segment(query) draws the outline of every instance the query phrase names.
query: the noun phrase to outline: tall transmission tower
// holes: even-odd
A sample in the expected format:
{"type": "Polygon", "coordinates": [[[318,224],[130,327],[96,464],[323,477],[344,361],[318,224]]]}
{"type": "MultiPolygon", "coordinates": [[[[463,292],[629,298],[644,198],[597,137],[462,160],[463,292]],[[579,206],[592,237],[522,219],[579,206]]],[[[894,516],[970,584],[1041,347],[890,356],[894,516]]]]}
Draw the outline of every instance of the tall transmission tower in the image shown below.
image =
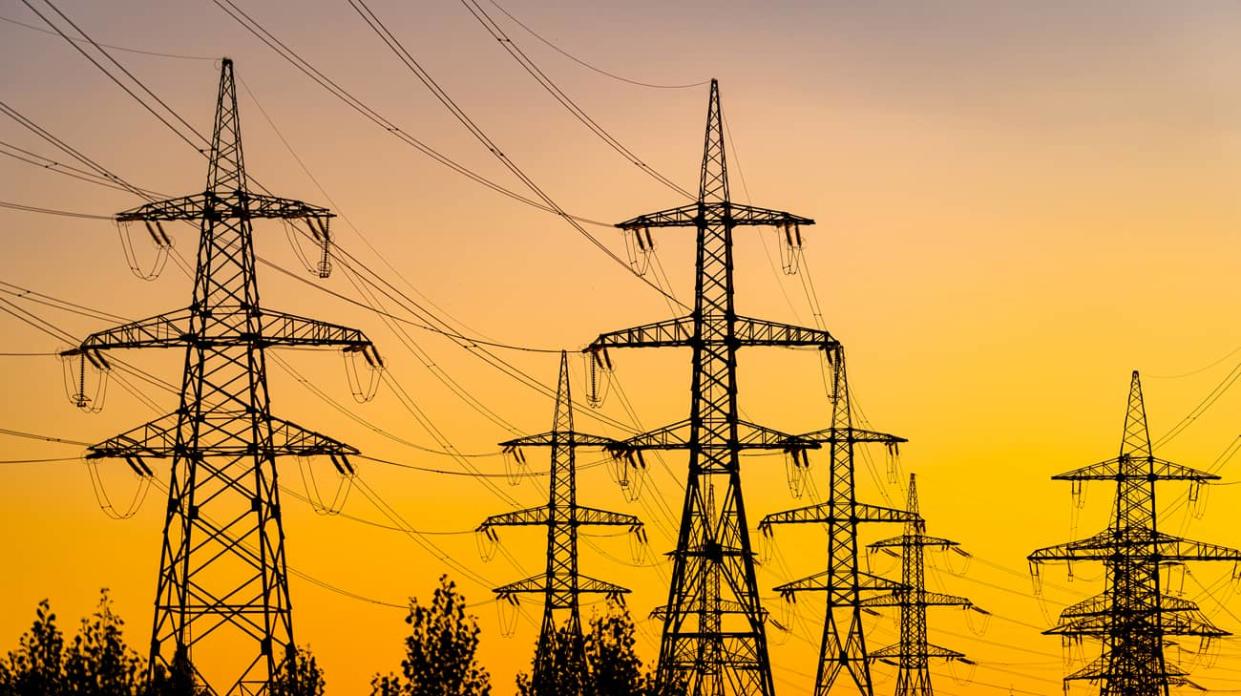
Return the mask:
{"type": "Polygon", "coordinates": [[[1192,501],[1201,485],[1220,477],[1155,457],[1152,450],[1138,371],[1132,375],[1121,446],[1118,457],[1052,477],[1071,482],[1077,494],[1088,481],[1115,481],[1116,494],[1108,529],[1088,538],[1038,550],[1028,556],[1035,574],[1041,562],[1090,560],[1102,562],[1105,569],[1105,592],[1062,610],[1059,623],[1044,634],[1061,636],[1066,640],[1097,639],[1103,642],[1101,657],[1065,677],[1066,688],[1071,681],[1084,681],[1098,685],[1103,696],[1167,696],[1170,686],[1192,685],[1187,672],[1170,662],[1164,654],[1168,636],[1197,636],[1203,641],[1230,634],[1212,624],[1192,601],[1168,593],[1161,586],[1160,571],[1170,565],[1193,561],[1240,561],[1241,551],[1169,535],[1158,530],[1156,484],[1162,481],[1189,481],[1192,501]]]}
{"type": "Polygon", "coordinates": [[[760,601],[742,491],[739,455],[742,450],[812,449],[819,445],[739,419],[736,382],[737,350],[744,346],[807,346],[829,350],[837,344],[828,332],[737,316],[734,306],[733,230],[740,226],[772,226],[791,231],[814,221],[788,213],[730,202],[723,122],[718,83],[712,79],[698,196],[694,203],[632,218],[616,226],[649,241],[650,228],[687,227],[697,231],[695,300],[691,315],[600,335],[586,350],[605,362],[608,348],[635,347],[690,347],[693,353],[690,418],[629,439],[622,444],[632,450],[689,450],[688,475],[667,604],[653,613],[664,621],[656,680],[661,689],[682,689],[695,696],[734,694],[770,696],[774,690],[765,629],[766,613],[760,601]]]}
{"type": "Polygon", "coordinates": [[[858,531],[861,523],[913,523],[919,519],[916,513],[863,503],[857,500],[855,481],[855,447],[860,444],[880,444],[894,448],[906,440],[897,436],[853,427],[844,348],[838,345],[830,355],[832,375],[832,425],[827,429],[798,437],[825,443],[829,452],[830,466],[828,499],[822,503],[769,515],[760,522],[759,529],[766,534],[777,524],[823,524],[827,526],[828,546],[828,566],[825,572],[775,587],[789,601],[802,592],[824,592],[826,599],[826,612],[814,692],[815,696],[824,696],[830,692],[839,676],[845,672],[862,696],[873,696],[874,690],[862,621],[864,594],[905,590],[903,584],[863,571],[859,565],[858,531]]]}
{"type": "MultiPolygon", "coordinates": [[[[870,652],[870,659],[897,666],[896,696],[932,696],[934,692],[929,667],[931,659],[938,659],[970,663],[963,653],[931,644],[928,640],[927,607],[958,607],[983,613],[968,598],[927,591],[925,577],[925,553],[927,549],[964,553],[957,542],[927,535],[925,521],[921,516],[908,522],[902,535],[871,543],[870,548],[898,556],[901,560],[901,588],[883,595],[863,599],[863,606],[868,608],[895,607],[899,609],[900,639],[898,643],[870,652]]],[[[915,475],[910,475],[906,509],[913,515],[920,515],[915,475]]]]}
{"type": "Polygon", "coordinates": [[[164,221],[196,221],[200,226],[197,264],[190,307],[89,335],[74,352],[106,366],[105,351],[126,348],[185,348],[185,363],[179,405],[174,412],[88,448],[87,458],[121,457],[146,472],[145,458],[171,458],[171,475],[158,578],[151,648],[151,667],[189,675],[216,694],[265,693],[271,679],[295,650],[275,457],[282,456],[328,456],[344,471],[355,448],[271,415],[264,351],[271,346],[331,346],[363,354],[375,365],[379,356],[361,331],[260,308],[251,225],[253,219],[301,220],[325,238],[332,213],[324,208],[249,191],[244,164],[232,60],[223,59],[205,192],[156,202],[116,215],[117,221],[157,226],[164,221]],[[210,645],[209,672],[228,675],[210,685],[199,662],[210,645]]]}
{"type": "Polygon", "coordinates": [[[551,449],[548,500],[546,505],[488,517],[478,529],[494,539],[496,526],[545,526],[547,530],[547,563],[545,573],[494,589],[499,599],[511,599],[522,593],[538,593],[544,595],[544,610],[531,681],[533,693],[548,696],[591,696],[585,678],[592,668],[585,658],[579,601],[581,594],[602,594],[618,601],[629,589],[579,574],[578,560],[578,528],[584,526],[622,526],[641,534],[642,523],[634,516],[582,506],[577,503],[576,470],[576,448],[586,446],[613,450],[620,444],[612,439],[574,431],[567,357],[562,351],[553,427],[550,432],[519,438],[500,443],[507,451],[523,447],[547,447],[551,449]],[[566,679],[576,683],[567,686],[566,679]]]}

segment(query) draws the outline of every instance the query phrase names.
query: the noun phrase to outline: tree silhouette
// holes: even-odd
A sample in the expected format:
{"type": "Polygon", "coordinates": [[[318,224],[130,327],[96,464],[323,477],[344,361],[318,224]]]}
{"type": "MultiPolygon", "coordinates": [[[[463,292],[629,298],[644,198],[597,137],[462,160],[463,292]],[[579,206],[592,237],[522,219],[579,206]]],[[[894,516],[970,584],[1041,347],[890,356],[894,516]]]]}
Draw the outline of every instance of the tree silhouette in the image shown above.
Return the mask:
{"type": "Polygon", "coordinates": [[[405,621],[411,628],[411,634],[405,639],[406,655],[401,664],[401,674],[375,675],[371,683],[373,696],[490,696],[490,675],[476,660],[480,631],[475,617],[465,615],[466,600],[446,576],[441,576],[430,606],[424,606],[415,598],[411,599],[410,611],[405,621]]]}
{"type": "Polygon", "coordinates": [[[0,662],[0,696],[150,696],[154,693],[181,696],[192,694],[193,690],[155,692],[146,685],[145,661],[124,642],[123,621],[113,612],[108,591],[103,589],[94,614],[82,620],[78,633],[70,643],[66,642],[46,599],[36,607],[36,617],[31,629],[21,637],[18,648],[0,662]]]}
{"type": "Polygon", "coordinates": [[[324,696],[326,683],[322,672],[309,648],[299,648],[293,652],[277,674],[273,678],[268,691],[269,696],[324,696]]]}
{"type": "MultiPolygon", "coordinates": [[[[517,688],[519,696],[576,696],[584,694],[609,693],[592,691],[589,671],[583,669],[579,659],[574,656],[573,633],[567,625],[561,625],[555,632],[552,642],[550,668],[542,673],[542,682],[536,682],[532,676],[522,673],[517,676],[517,688]]],[[[624,696],[619,691],[617,696],[624,696]]]]}
{"type": "MultiPolygon", "coordinates": [[[[635,625],[627,609],[620,607],[591,617],[584,639],[585,654],[589,670],[586,674],[575,668],[561,668],[575,663],[570,652],[572,639],[567,625],[557,628],[552,660],[555,666],[547,684],[535,684],[528,674],[518,674],[517,689],[519,696],[558,696],[576,694],[618,696],[655,696],[654,681],[644,670],[642,662],[635,650],[635,625]]],[[[678,692],[672,688],[665,696],[672,696],[678,692]]]]}
{"type": "Polygon", "coordinates": [[[63,635],[56,623],[56,615],[51,612],[48,600],[41,600],[36,609],[36,617],[31,629],[20,638],[18,650],[9,652],[0,665],[0,696],[33,696],[37,694],[63,694],[64,675],[62,670],[64,645],[63,635]]]}

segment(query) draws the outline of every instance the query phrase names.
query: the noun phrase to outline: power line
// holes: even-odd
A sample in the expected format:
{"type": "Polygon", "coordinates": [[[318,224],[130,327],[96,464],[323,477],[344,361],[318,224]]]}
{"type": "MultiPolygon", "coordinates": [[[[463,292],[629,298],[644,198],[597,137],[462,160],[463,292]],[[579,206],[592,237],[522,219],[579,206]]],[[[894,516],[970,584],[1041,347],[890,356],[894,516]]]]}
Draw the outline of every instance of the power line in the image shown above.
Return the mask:
{"type": "MultiPolygon", "coordinates": [[[[98,45],[120,51],[137,54],[158,57],[187,60],[208,61],[217,60],[214,57],[167,53],[133,48],[100,42],[98,45]]],[[[57,32],[9,18],[0,16],[1,21],[52,36],[58,36],[57,32]]],[[[87,42],[82,39],[70,39],[74,41],[87,42]]]]}
{"type": "Polygon", "coordinates": [[[693,194],[647,164],[613,136],[566,94],[503,30],[476,0],[461,0],[462,4],[499,45],[559,103],[578,120],[616,152],[647,175],[686,198],[694,200],[693,194]]]}
{"type": "Polygon", "coordinates": [[[541,42],[576,63],[590,70],[615,80],[637,86],[659,89],[684,89],[704,86],[709,84],[709,79],[692,83],[682,84],[660,84],[631,79],[600,68],[578,57],[536,32],[529,26],[515,16],[495,0],[489,0],[493,5],[512,21],[541,42]]]}
{"type": "Polygon", "coordinates": [[[0,208],[10,209],[20,211],[37,213],[84,219],[103,220],[112,220],[111,216],[105,216],[79,212],[37,207],[5,201],[0,201],[0,208]]]}
{"type": "Polygon", "coordinates": [[[628,263],[600,241],[562,208],[485,133],[456,103],[417,61],[403,44],[376,15],[363,0],[347,0],[357,13],[395,55],[480,143],[536,196],[544,205],[561,218],[617,264],[642,282],[677,304],[681,304],[672,294],[635,271],[628,263]]]}

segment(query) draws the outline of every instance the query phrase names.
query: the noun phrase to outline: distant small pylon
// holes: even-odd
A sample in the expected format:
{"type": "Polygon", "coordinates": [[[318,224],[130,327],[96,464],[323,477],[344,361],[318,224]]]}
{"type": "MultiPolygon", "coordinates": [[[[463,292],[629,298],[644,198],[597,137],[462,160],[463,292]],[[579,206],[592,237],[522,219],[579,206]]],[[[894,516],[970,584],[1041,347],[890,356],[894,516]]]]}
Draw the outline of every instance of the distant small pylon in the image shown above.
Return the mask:
{"type": "Polygon", "coordinates": [[[907,510],[918,517],[906,523],[905,534],[870,544],[870,548],[883,551],[900,557],[902,562],[901,587],[886,594],[864,599],[862,605],[869,608],[899,607],[900,642],[871,652],[870,659],[899,667],[894,696],[932,696],[934,692],[929,665],[932,658],[974,664],[962,653],[928,643],[927,607],[960,607],[986,614],[967,598],[927,591],[925,580],[925,552],[928,548],[942,551],[951,550],[964,555],[957,542],[927,535],[925,520],[920,515],[915,474],[910,474],[907,510]]]}
{"type": "Polygon", "coordinates": [[[1076,491],[1087,481],[1111,481],[1116,483],[1116,496],[1108,529],[1091,537],[1034,551],[1029,557],[1035,575],[1041,562],[1089,560],[1102,562],[1106,572],[1104,593],[1065,608],[1057,625],[1044,633],[1063,636],[1065,640],[1089,637],[1103,641],[1101,657],[1066,677],[1064,682],[1083,681],[1099,685],[1102,696],[1167,696],[1170,686],[1193,686],[1186,671],[1168,662],[1164,650],[1167,636],[1197,636],[1205,640],[1230,634],[1210,622],[1193,602],[1164,592],[1160,583],[1160,568],[1190,561],[1241,561],[1241,551],[1160,533],[1157,523],[1156,484],[1161,481],[1186,481],[1196,487],[1220,477],[1154,457],[1151,445],[1139,374],[1133,371],[1119,457],[1052,477],[1072,482],[1076,491]]]}
{"type": "Polygon", "coordinates": [[[619,443],[608,438],[574,431],[567,356],[562,351],[553,428],[550,432],[501,442],[504,448],[549,447],[551,451],[548,503],[538,507],[488,517],[477,530],[494,538],[496,526],[547,526],[546,570],[543,574],[494,589],[498,599],[507,600],[524,593],[544,594],[544,611],[531,680],[534,695],[543,696],[593,696],[588,690],[586,678],[592,667],[586,660],[580,613],[579,594],[601,594],[619,600],[629,589],[581,575],[578,568],[578,528],[582,526],[621,526],[641,535],[643,523],[634,516],[582,506],[577,503],[575,453],[580,446],[615,449],[619,443]]]}

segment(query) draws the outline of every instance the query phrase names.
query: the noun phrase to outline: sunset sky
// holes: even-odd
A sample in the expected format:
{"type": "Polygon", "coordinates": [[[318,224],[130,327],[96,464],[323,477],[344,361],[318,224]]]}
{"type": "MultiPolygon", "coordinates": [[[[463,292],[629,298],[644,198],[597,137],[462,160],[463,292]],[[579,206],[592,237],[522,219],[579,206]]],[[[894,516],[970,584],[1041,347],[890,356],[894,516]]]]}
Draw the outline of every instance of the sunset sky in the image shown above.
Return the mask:
{"type": "MultiPolygon", "coordinates": [[[[1241,461],[1221,459],[1237,438],[1241,392],[1228,390],[1241,367],[1238,266],[1241,216],[1241,4],[1221,1],[971,2],[561,2],[498,0],[505,10],[565,52],[621,78],[675,88],[642,87],[584,68],[534,37],[484,0],[499,25],[586,113],[651,167],[687,189],[696,187],[709,78],[718,77],[729,134],[733,199],[810,216],[802,274],[785,276],[771,229],[737,231],[737,310],[781,322],[813,324],[806,287],[816,293],[826,327],[846,345],[854,395],[873,427],[909,438],[893,477],[880,450],[858,464],[859,498],[899,506],[908,472],[916,473],[930,533],[959,540],[975,559],[935,558],[930,589],[968,596],[995,615],[985,627],[951,609],[931,611],[931,640],[976,659],[978,668],[935,666],[940,694],[1058,693],[1067,655],[1056,638],[1040,635],[1064,606],[1102,590],[1102,567],[1046,568],[1042,596],[1034,596],[1025,558],[1030,551],[1102,530],[1113,489],[1096,483],[1076,515],[1069,487],[1050,476],[1117,455],[1130,372],[1141,369],[1154,438],[1195,417],[1155,454],[1241,481],[1241,461]]],[[[339,246],[469,336],[540,349],[581,349],[601,332],[670,317],[667,303],[558,218],[491,191],[437,163],[325,92],[207,0],[165,2],[53,0],[87,33],[109,53],[195,128],[209,133],[221,56],[235,59],[248,172],[277,194],[333,207],[339,246]]],[[[528,598],[513,637],[504,637],[489,587],[532,575],[544,565],[539,531],[503,530],[504,554],[484,563],[471,529],[495,512],[542,503],[546,479],[481,481],[358,460],[359,478],[429,540],[485,582],[462,576],[392,524],[356,490],[336,517],[289,498],[283,505],[297,638],[320,657],[331,694],[367,694],[370,675],[399,668],[405,601],[448,571],[467,594],[484,629],[482,655],[502,696],[532,655],[540,604],[528,598]]],[[[369,3],[440,85],[520,168],[569,213],[608,223],[685,202],[593,136],[524,71],[458,0],[369,3]]],[[[100,511],[85,464],[74,461],[0,464],[0,650],[12,649],[45,596],[69,627],[110,587],[133,646],[148,644],[164,500],[154,490],[131,519],[116,522],[100,511]]],[[[0,101],[127,180],[169,196],[203,190],[206,161],[62,39],[14,0],[0,4],[0,101]]],[[[390,375],[449,442],[483,473],[504,474],[497,441],[550,429],[553,403],[442,336],[413,327],[400,337],[374,313],[260,265],[263,306],[365,329],[386,359],[390,375]],[[487,416],[445,385],[447,380],[493,413],[487,416]]],[[[132,319],[187,306],[191,281],[171,263],[150,283],[129,272],[114,223],[1,208],[0,295],[78,337],[110,325],[13,297],[24,288],[132,319]]],[[[393,56],[344,0],[282,3],[234,0],[302,57],[404,132],[505,187],[528,193],[393,56]]],[[[458,473],[466,471],[415,418],[386,383],[370,403],[354,404],[339,353],[285,350],[275,353],[361,420],[347,418],[275,363],[270,368],[273,413],[350,443],[375,457],[458,473]]],[[[649,527],[650,549],[635,565],[625,538],[591,538],[582,549],[582,572],[630,587],[643,658],[654,660],[660,624],[644,616],[665,601],[685,457],[652,461],[637,502],[630,502],[602,466],[580,472],[581,503],[639,515],[649,527]]],[[[112,383],[102,414],[82,414],[65,399],[61,362],[47,354],[68,346],[0,312],[0,428],[95,443],[159,415],[112,383]]],[[[822,529],[780,529],[757,577],[773,616],[793,630],[769,632],[778,692],[806,694],[813,682],[824,608],[820,597],[785,606],[770,588],[825,569],[822,529]]],[[[740,404],[748,419],[793,433],[830,425],[818,358],[808,351],[749,350],[740,356],[740,404]]],[[[689,351],[614,351],[615,385],[601,412],[640,430],[688,415],[689,351]]],[[[105,216],[140,204],[135,197],[0,156],[0,202],[105,216]]],[[[1180,508],[1162,520],[1167,532],[1241,548],[1241,487],[1213,487],[1199,516],[1180,508]]],[[[1221,627],[1241,632],[1241,588],[1227,563],[1191,565],[1182,588],[1221,627]]],[[[750,519],[811,502],[791,497],[780,457],[752,457],[742,467],[750,519]]],[[[322,282],[305,272],[279,223],[255,224],[257,255],[337,294],[362,301],[344,272],[322,282]]],[[[1210,657],[1170,651],[1208,689],[1241,691],[1241,649],[1224,640],[1210,657]]],[[[659,261],[678,299],[692,300],[693,234],[684,230],[655,231],[659,261]]],[[[0,460],[73,457],[83,448],[0,434],[0,460]]],[[[0,113],[0,142],[66,163],[65,155],[0,113]]],[[[555,354],[493,349],[503,359],[554,388],[555,354]]],[[[179,384],[181,354],[136,351],[119,357],[179,384]]],[[[115,503],[127,502],[137,484],[122,462],[104,462],[100,475],[115,503]]],[[[895,613],[867,620],[871,646],[896,641],[895,613]]],[[[280,462],[282,483],[303,494],[308,480],[294,460],[280,462]]],[[[187,226],[170,227],[179,253],[192,260],[197,238],[187,226]]],[[[587,226],[616,255],[626,255],[619,230],[587,226]]],[[[578,410],[578,427],[604,436],[626,436],[578,410]]],[[[337,484],[326,461],[309,466],[325,494],[337,484]]],[[[162,413],[174,409],[176,395],[143,386],[162,413]]],[[[585,395],[584,361],[571,355],[575,393],[585,395]]],[[[894,669],[877,665],[877,694],[892,690],[894,669]]],[[[875,572],[900,572],[896,560],[874,556],[875,572]]],[[[821,492],[828,472],[820,454],[811,469],[821,492]]],[[[133,238],[144,263],[155,254],[142,233],[133,238]]],[[[1159,492],[1170,504],[1184,489],[1170,483],[1159,492]]],[[[900,531],[874,527],[863,543],[900,531]]]]}

